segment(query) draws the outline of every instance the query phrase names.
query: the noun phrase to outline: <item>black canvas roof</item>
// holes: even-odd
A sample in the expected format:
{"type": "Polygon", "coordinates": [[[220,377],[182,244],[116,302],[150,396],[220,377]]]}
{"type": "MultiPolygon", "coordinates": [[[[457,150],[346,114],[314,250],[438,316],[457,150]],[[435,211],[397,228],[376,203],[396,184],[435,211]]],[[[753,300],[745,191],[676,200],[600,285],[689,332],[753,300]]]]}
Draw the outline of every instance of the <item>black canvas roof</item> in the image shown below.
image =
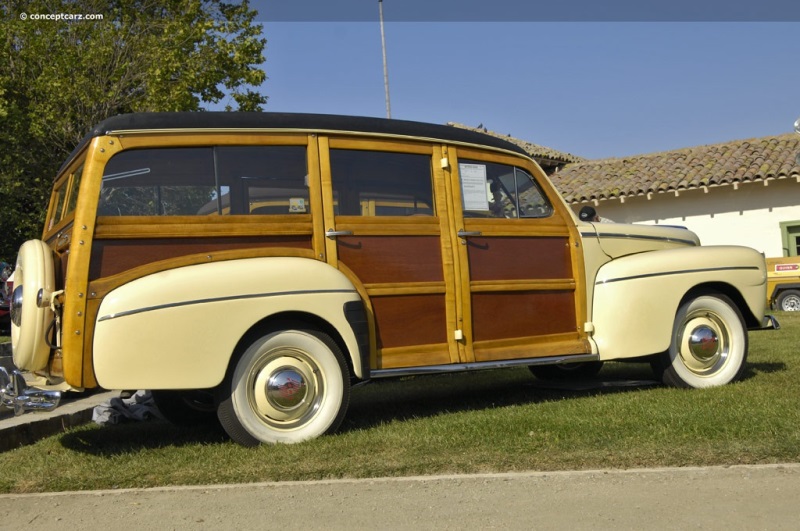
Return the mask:
{"type": "Polygon", "coordinates": [[[201,129],[217,130],[222,129],[295,129],[305,131],[334,131],[375,133],[407,137],[436,139],[446,142],[473,144],[501,149],[527,155],[521,147],[500,138],[474,131],[461,129],[449,126],[402,120],[366,117],[318,114],[259,112],[164,112],[160,113],[136,113],[119,115],[107,119],[97,125],[79,144],[65,165],[94,137],[115,131],[201,129]]]}

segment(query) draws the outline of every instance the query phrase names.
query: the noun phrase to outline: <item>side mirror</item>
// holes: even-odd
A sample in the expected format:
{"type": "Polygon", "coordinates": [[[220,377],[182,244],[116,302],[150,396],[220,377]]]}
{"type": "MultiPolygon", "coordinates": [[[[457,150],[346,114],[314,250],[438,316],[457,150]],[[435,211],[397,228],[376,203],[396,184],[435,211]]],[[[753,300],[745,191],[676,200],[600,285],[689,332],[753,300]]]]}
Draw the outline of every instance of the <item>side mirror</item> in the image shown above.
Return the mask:
{"type": "MultiPolygon", "coordinates": [[[[794,125],[794,129],[796,133],[800,134],[800,118],[799,118],[795,121],[794,125]]],[[[795,161],[798,166],[800,166],[800,153],[797,153],[795,161]]]]}

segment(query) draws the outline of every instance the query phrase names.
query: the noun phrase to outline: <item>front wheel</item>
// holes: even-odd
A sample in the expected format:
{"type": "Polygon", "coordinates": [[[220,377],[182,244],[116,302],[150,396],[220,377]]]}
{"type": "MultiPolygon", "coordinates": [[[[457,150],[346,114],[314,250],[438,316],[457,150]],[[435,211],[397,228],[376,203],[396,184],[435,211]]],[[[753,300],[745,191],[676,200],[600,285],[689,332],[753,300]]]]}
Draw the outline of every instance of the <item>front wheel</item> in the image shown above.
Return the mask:
{"type": "Polygon", "coordinates": [[[316,330],[293,329],[273,331],[254,341],[239,358],[223,385],[223,392],[218,410],[218,417],[225,430],[234,441],[247,446],[254,446],[261,443],[295,443],[310,439],[336,430],[344,417],[349,401],[349,374],[343,354],[336,344],[328,335],[316,330]]]}
{"type": "Polygon", "coordinates": [[[682,304],[677,313],[674,324],[671,344],[669,350],[662,355],[663,379],[665,384],[685,388],[703,388],[723,385],[741,378],[744,372],[748,349],[748,337],[742,316],[738,309],[729,298],[723,295],[708,295],[689,300],[682,304]]]}

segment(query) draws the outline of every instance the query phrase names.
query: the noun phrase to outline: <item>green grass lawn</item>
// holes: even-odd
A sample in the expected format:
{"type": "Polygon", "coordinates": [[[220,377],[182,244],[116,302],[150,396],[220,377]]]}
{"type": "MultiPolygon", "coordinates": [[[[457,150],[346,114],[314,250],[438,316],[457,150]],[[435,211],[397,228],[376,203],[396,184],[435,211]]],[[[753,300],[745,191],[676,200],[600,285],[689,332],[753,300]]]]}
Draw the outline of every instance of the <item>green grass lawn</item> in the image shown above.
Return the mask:
{"type": "Polygon", "coordinates": [[[748,371],[743,382],[707,390],[679,390],[652,384],[648,365],[609,363],[587,388],[553,388],[535,380],[525,368],[416,378],[380,383],[354,389],[350,409],[339,433],[297,445],[245,448],[228,441],[217,427],[178,428],[159,421],[108,427],[88,425],[0,455],[0,492],[21,492],[335,478],[354,478],[457,473],[771,463],[800,461],[800,391],[799,313],[779,313],[782,331],[752,333],[748,371]]]}

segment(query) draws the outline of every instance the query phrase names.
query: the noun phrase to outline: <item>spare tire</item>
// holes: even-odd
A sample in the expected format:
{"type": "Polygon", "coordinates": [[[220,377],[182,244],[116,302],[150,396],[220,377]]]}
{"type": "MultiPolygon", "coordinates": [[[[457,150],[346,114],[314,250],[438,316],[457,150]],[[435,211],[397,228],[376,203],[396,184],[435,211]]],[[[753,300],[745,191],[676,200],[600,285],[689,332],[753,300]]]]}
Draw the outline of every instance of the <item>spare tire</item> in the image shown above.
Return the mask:
{"type": "Polygon", "coordinates": [[[54,318],[53,313],[49,307],[41,308],[37,305],[37,297],[40,290],[51,293],[55,290],[54,268],[52,250],[42,240],[27,240],[20,248],[14,274],[14,287],[11,303],[11,333],[14,365],[21,370],[32,371],[44,369],[48,363],[50,349],[45,339],[47,329],[54,318]]]}

